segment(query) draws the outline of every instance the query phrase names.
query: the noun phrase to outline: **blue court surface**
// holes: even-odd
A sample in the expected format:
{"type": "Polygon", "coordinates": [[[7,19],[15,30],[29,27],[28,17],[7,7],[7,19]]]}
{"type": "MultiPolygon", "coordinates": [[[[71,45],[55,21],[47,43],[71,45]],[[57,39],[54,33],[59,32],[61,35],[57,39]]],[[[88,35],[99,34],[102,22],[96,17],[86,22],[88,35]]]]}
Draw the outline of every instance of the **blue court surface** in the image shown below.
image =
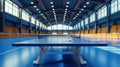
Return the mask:
{"type": "MultiPolygon", "coordinates": [[[[38,37],[34,36],[36,37],[32,37],[14,38],[4,38],[0,40],[2,42],[0,42],[2,45],[0,46],[5,48],[0,50],[4,50],[0,53],[0,67],[116,67],[120,65],[118,61],[120,60],[120,49],[116,47],[108,46],[100,46],[100,44],[108,44],[108,42],[93,41],[90,40],[82,37],[82,38],[67,36],[44,36],[38,37]],[[17,43],[25,43],[26,41],[30,43],[37,43],[39,42],[35,40],[38,40],[43,43],[50,43],[52,42],[54,45],[54,47],[53,48],[51,44],[50,46],[42,57],[41,61],[40,62],[39,66],[37,66],[33,65],[33,60],[35,60],[38,54],[41,49],[39,46],[42,44],[38,44],[38,46],[35,46],[33,44],[29,46],[17,45],[12,46],[12,44],[17,43]],[[78,44],[79,46],[78,42],[82,42],[79,44],[86,42],[90,45],[92,45],[92,43],[96,43],[97,46],[93,45],[93,47],[91,46],[83,46],[83,43],[81,47],[78,47],[82,54],[82,55],[86,61],[87,60],[88,63],[85,65],[81,66],[77,56],[75,52],[71,49],[71,46],[67,47],[72,41],[72,43],[74,42],[78,44]],[[53,43],[58,43],[56,42],[60,43],[64,44],[64,45],[60,46],[56,45],[53,43]],[[66,42],[68,43],[67,46],[63,46],[65,45],[67,45],[63,43],[61,42],[66,42]],[[97,45],[98,43],[99,45],[99,46],[97,45]],[[7,45],[6,47],[4,46],[7,45]],[[10,50],[5,50],[8,49],[10,50]]],[[[50,45],[48,44],[47,44],[48,46],[50,45]]]]}

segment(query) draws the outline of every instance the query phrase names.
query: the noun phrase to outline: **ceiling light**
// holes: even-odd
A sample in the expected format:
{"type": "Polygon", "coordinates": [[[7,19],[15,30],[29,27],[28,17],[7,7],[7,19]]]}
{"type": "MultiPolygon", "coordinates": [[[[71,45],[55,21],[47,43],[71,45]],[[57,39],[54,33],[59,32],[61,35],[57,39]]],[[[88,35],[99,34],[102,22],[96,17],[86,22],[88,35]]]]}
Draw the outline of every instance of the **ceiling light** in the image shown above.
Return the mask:
{"type": "Polygon", "coordinates": [[[34,6],[35,9],[37,6],[34,6]]]}
{"type": "Polygon", "coordinates": [[[50,7],[55,7],[53,5],[50,7]]]}
{"type": "Polygon", "coordinates": [[[90,2],[85,3],[88,4],[90,4],[90,2]]]}
{"type": "Polygon", "coordinates": [[[67,12],[66,10],[65,13],[67,12]]]}
{"type": "Polygon", "coordinates": [[[69,7],[67,4],[66,7],[69,7]]]}
{"type": "Polygon", "coordinates": [[[41,11],[38,12],[41,13],[41,11]]]}
{"type": "Polygon", "coordinates": [[[53,2],[50,2],[50,4],[53,4],[53,2]]]}
{"type": "Polygon", "coordinates": [[[77,15],[79,15],[78,13],[77,15]]]}
{"type": "Polygon", "coordinates": [[[80,9],[83,11],[85,9],[80,9]]]}
{"type": "Polygon", "coordinates": [[[67,10],[67,9],[68,8],[64,9],[67,10]]]}
{"type": "Polygon", "coordinates": [[[81,13],[81,11],[78,12],[81,13]]]}
{"type": "Polygon", "coordinates": [[[40,9],[35,9],[38,11],[40,9]]]}
{"type": "Polygon", "coordinates": [[[41,15],[43,15],[42,12],[41,15]]]}
{"type": "Polygon", "coordinates": [[[51,10],[56,10],[54,8],[51,10]]]}
{"type": "Polygon", "coordinates": [[[86,8],[86,6],[82,6],[85,8],[86,8]]]}
{"type": "Polygon", "coordinates": [[[34,2],[31,2],[31,4],[34,4],[34,2]]]}
{"type": "Polygon", "coordinates": [[[69,4],[69,2],[66,3],[69,4]]]}

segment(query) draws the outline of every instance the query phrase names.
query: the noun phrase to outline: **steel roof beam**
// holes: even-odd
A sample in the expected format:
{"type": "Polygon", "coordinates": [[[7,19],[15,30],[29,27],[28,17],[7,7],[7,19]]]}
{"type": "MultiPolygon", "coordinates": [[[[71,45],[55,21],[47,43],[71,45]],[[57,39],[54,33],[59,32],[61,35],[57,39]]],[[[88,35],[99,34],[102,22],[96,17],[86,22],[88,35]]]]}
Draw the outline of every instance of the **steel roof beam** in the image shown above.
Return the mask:
{"type": "Polygon", "coordinates": [[[102,0],[99,1],[95,0],[90,0],[90,2],[97,4],[103,4],[105,2],[102,0]]]}

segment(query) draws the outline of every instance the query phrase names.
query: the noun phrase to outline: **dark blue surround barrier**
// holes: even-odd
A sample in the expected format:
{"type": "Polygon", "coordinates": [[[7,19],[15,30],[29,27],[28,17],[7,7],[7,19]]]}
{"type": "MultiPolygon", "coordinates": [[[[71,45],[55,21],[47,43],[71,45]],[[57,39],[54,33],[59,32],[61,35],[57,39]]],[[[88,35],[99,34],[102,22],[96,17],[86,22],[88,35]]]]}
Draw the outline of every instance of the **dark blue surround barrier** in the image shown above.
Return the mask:
{"type": "Polygon", "coordinates": [[[120,65],[120,49],[116,47],[109,46],[107,47],[81,47],[81,50],[84,57],[95,67],[119,67],[120,65]]]}
{"type": "Polygon", "coordinates": [[[12,38],[0,38],[0,67],[30,67],[28,63],[32,63],[33,59],[34,60],[40,49],[39,47],[13,47],[12,44],[14,42],[22,41],[31,39],[38,38],[36,37],[30,36],[32,37],[26,37],[12,38]]]}

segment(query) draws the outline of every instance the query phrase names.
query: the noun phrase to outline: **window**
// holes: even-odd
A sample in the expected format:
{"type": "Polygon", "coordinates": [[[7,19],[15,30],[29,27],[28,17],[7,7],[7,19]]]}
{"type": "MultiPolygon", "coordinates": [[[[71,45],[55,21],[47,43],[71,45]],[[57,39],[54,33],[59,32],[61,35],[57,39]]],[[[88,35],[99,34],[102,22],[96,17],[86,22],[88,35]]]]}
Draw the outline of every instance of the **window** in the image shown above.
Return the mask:
{"type": "Polygon", "coordinates": [[[113,13],[117,12],[118,8],[117,10],[118,7],[117,2],[117,0],[113,0],[111,3],[111,13],[113,13]]]}
{"type": "Polygon", "coordinates": [[[22,19],[27,20],[25,21],[29,21],[29,14],[25,11],[23,9],[22,14],[22,19]]]}
{"type": "Polygon", "coordinates": [[[82,19],[81,23],[81,27],[84,28],[84,21],[82,19]]]}
{"type": "Polygon", "coordinates": [[[84,24],[83,23],[83,19],[81,22],[81,28],[84,24]]]}
{"type": "Polygon", "coordinates": [[[45,25],[43,23],[43,29],[45,29],[45,25]]]}
{"type": "Polygon", "coordinates": [[[33,17],[31,17],[31,23],[35,24],[35,18],[33,17]]]}
{"type": "Polygon", "coordinates": [[[36,25],[39,26],[39,21],[37,19],[36,25]]]}
{"type": "Polygon", "coordinates": [[[6,0],[5,3],[5,11],[11,14],[13,13],[12,10],[12,2],[10,0],[6,0]]]}
{"type": "Polygon", "coordinates": [[[51,26],[49,26],[46,28],[49,30],[70,30],[74,29],[70,26],[59,24],[51,26]]]}
{"type": "Polygon", "coordinates": [[[44,25],[42,27],[43,29],[47,29],[46,25],[45,24],[41,24],[44,25]]]}
{"type": "Polygon", "coordinates": [[[19,17],[19,9],[17,5],[13,4],[13,15],[19,17]]]}
{"type": "Polygon", "coordinates": [[[88,23],[88,18],[85,18],[85,25],[89,24],[88,23]]]}
{"type": "Polygon", "coordinates": [[[120,0],[118,0],[118,7],[119,5],[118,9],[120,12],[120,0]]]}
{"type": "Polygon", "coordinates": [[[95,21],[95,13],[94,13],[90,15],[90,23],[91,23],[95,21]]]}
{"type": "Polygon", "coordinates": [[[107,8],[108,7],[104,6],[102,7],[98,10],[98,14],[96,15],[98,15],[98,19],[100,19],[106,16],[107,16],[107,8]]]}
{"type": "Polygon", "coordinates": [[[15,4],[9,0],[6,0],[5,3],[5,12],[9,13],[17,17],[19,17],[19,7],[15,4]]]}
{"type": "Polygon", "coordinates": [[[78,27],[80,30],[80,23],[78,23],[78,27]]]}
{"type": "Polygon", "coordinates": [[[78,24],[76,24],[75,26],[74,24],[74,29],[78,29],[78,24]]]}
{"type": "Polygon", "coordinates": [[[40,21],[40,27],[42,27],[42,23],[40,21]]]}

